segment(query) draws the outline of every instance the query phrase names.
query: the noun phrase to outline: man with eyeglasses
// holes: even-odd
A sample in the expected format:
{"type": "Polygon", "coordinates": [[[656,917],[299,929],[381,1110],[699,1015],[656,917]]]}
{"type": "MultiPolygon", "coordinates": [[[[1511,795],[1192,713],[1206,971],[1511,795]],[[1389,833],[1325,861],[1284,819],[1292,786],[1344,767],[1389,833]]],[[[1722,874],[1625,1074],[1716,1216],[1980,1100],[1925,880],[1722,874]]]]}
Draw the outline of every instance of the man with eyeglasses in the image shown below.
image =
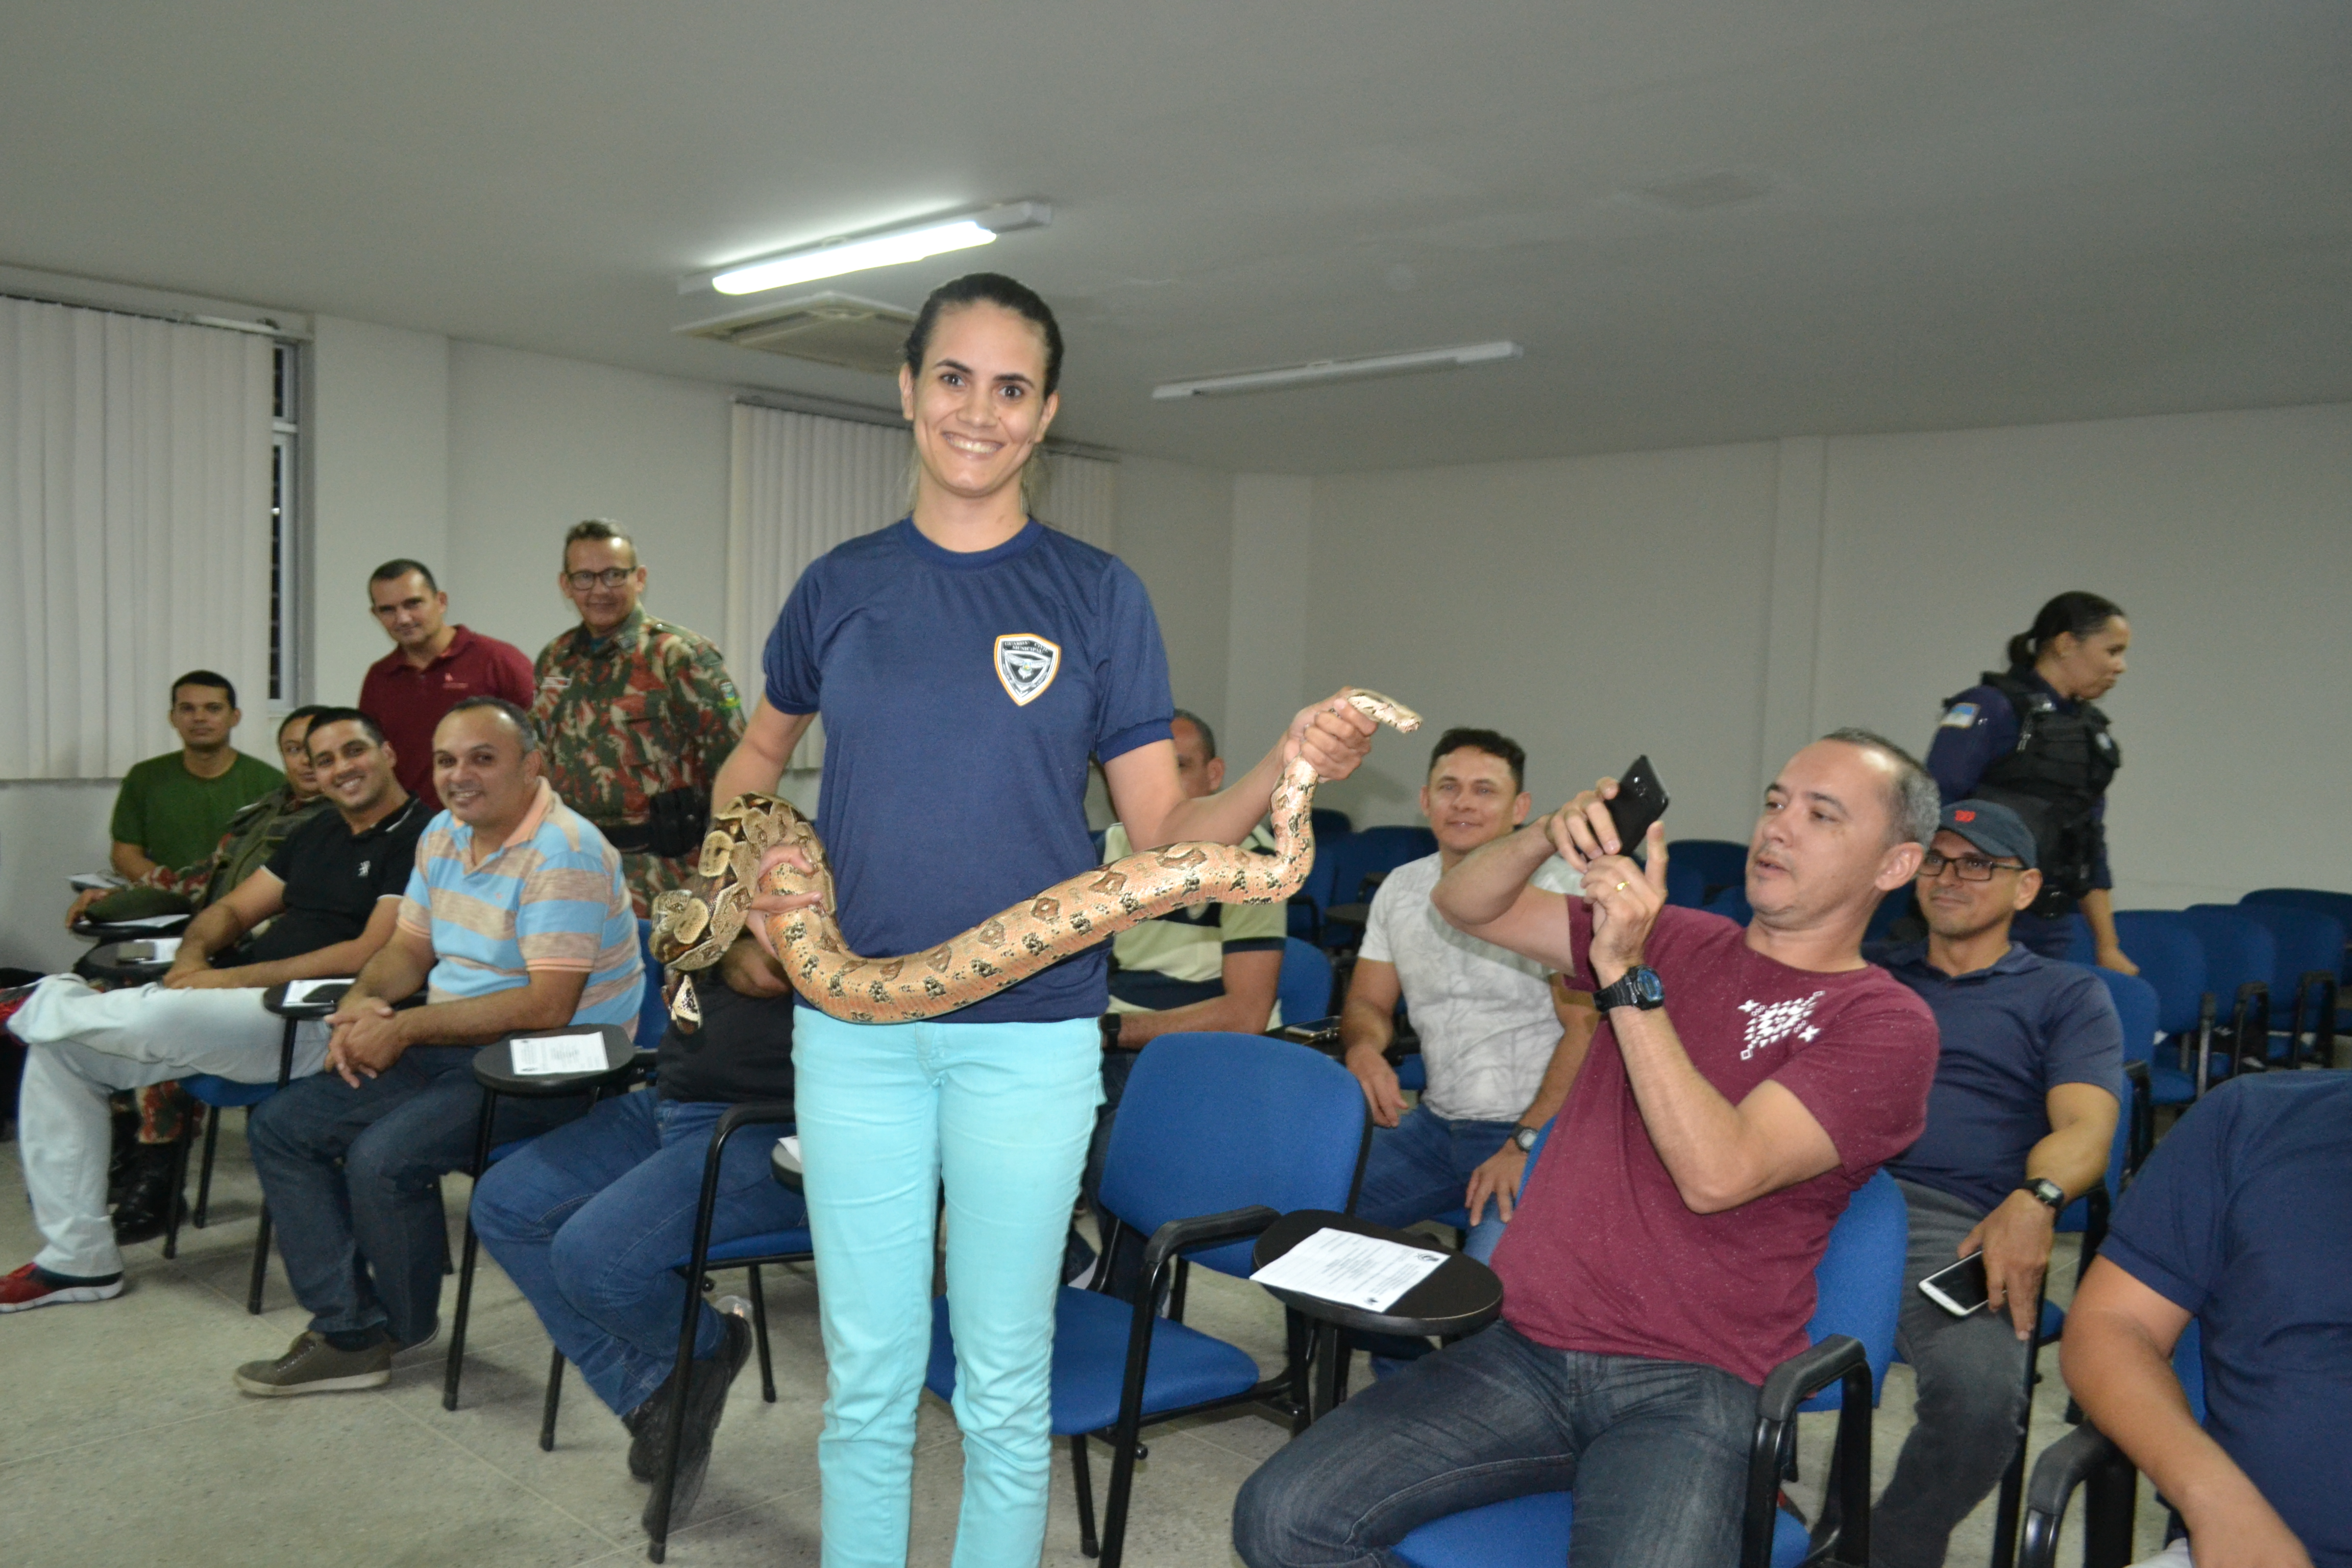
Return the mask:
{"type": "Polygon", "coordinates": [[[2120,1106],[2123,1050],[2120,1022],[2107,990],[2088,968],[2041,957],[2011,939],[2011,923],[2042,891],[2033,837],[2022,818],[2003,805],[1969,799],[1946,806],[1916,883],[1929,937],[1886,952],[1878,961],[1930,1006],[1942,1041],[1921,1138],[1885,1167],[1898,1179],[1909,1211],[1909,1247],[1897,1344],[1916,1374],[1916,1422],[1871,1522],[1872,1563],[1882,1568],[1930,1568],[1944,1562],[1951,1531],[1990,1493],[2015,1451],[2025,1411],[2024,1359],[2059,1212],[2104,1179],[2120,1106]],[[1975,1314],[1957,1318],[1917,1290],[1919,1279],[1981,1249],[1990,1302],[1975,1314]]]}
{"type": "Polygon", "coordinates": [[[608,521],[588,519],[566,533],[558,588],[580,613],[581,625],[549,642],[535,664],[538,698],[531,715],[544,740],[549,781],[566,803],[591,820],[623,856],[624,874],[640,918],[656,894],[685,885],[707,826],[712,780],[743,732],[744,718],[738,692],[715,646],[695,631],[646,616],[639,603],[648,577],[629,535],[608,521]]]}
{"type": "Polygon", "coordinates": [[[404,789],[436,809],[442,804],[435,793],[432,761],[434,734],[441,720],[459,702],[472,697],[495,696],[528,710],[535,696],[530,664],[519,647],[447,622],[448,597],[426,565],[414,559],[397,558],[377,566],[368,583],[371,611],[396,647],[367,669],[358,704],[382,729],[397,759],[396,774],[404,789]]]}

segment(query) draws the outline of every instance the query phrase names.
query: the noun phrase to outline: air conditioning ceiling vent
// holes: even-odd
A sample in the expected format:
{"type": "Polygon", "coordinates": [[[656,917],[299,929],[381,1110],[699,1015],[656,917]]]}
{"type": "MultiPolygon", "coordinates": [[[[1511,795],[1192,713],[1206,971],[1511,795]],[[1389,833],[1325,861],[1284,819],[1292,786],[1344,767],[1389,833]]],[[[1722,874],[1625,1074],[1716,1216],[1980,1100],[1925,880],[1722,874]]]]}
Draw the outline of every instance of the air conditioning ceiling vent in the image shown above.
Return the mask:
{"type": "Polygon", "coordinates": [[[774,302],[678,327],[676,331],[740,347],[877,374],[893,374],[901,362],[904,342],[916,319],[912,313],[890,305],[836,292],[826,292],[786,301],[774,302]]]}

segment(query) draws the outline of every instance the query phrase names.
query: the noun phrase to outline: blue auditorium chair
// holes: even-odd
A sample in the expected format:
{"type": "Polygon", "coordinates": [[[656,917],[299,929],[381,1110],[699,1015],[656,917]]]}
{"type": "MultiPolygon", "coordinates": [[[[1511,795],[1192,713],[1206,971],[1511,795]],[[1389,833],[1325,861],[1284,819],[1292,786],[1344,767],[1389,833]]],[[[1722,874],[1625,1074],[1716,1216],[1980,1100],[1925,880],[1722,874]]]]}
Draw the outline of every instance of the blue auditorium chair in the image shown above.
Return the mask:
{"type": "Polygon", "coordinates": [[[1332,1002],[1333,971],[1329,957],[1312,942],[1290,936],[1285,942],[1277,986],[1277,1000],[1284,1026],[1309,1024],[1330,1016],[1335,1010],[1332,1002]]]}
{"type": "MultiPolygon", "coordinates": [[[[1191,1263],[1245,1279],[1252,1271],[1251,1243],[1286,1211],[1311,1208],[1351,1212],[1372,1126],[1356,1079],[1330,1058],[1306,1047],[1255,1034],[1178,1033],[1153,1039],[1137,1058],[1111,1131],[1101,1184],[1102,1256],[1111,1256],[1122,1228],[1145,1236],[1144,1287],[1131,1303],[1093,1287],[1062,1288],[1056,1300],[1050,1430],[1070,1443],[1083,1552],[1096,1556],[1097,1546],[1087,1444],[1090,1436],[1109,1444],[1114,1457],[1098,1549],[1103,1568],[1118,1568],[1143,1425],[1255,1403],[1274,1405],[1297,1430],[1307,1415],[1302,1334],[1283,1373],[1264,1380],[1247,1352],[1182,1323],[1178,1274],[1191,1263]],[[1152,1311],[1165,1290],[1171,1315],[1152,1311]]],[[[950,1298],[937,1300],[927,1386],[942,1400],[952,1400],[956,1379],[950,1298]]]]}
{"type": "MultiPolygon", "coordinates": [[[[2307,909],[2334,917],[2352,939],[2352,893],[2298,888],[2273,888],[2253,890],[2242,896],[2240,901],[2244,906],[2267,905],[2307,909]]],[[[2338,973],[2340,981],[2352,984],[2352,947],[2348,947],[2339,961],[2338,973]]]]}
{"type": "Polygon", "coordinates": [[[1744,888],[1748,845],[1731,841],[1691,838],[1668,841],[1666,845],[1670,889],[1678,867],[1687,868],[1700,879],[1701,886],[1696,907],[1702,907],[1726,888],[1744,888]]]}
{"type": "Polygon", "coordinates": [[[2284,1037],[2270,1055],[2275,1065],[2332,1067],[2346,927],[2333,915],[2315,909],[2290,905],[2243,901],[2231,908],[2269,930],[2276,948],[2277,964],[2271,986],[2271,1029],[2284,1037]]]}
{"type": "Polygon", "coordinates": [[[2121,910],[2113,916],[2120,943],[2158,994],[2157,1031],[2175,1043],[2175,1064],[2153,1060],[2149,1069],[2152,1105],[2182,1107],[2193,1101],[2199,1092],[2199,1072],[2185,1061],[2190,1050],[2198,1053],[2200,1066],[2210,1047],[2213,1017],[2208,1003],[2204,948],[2194,928],[2176,910],[2121,910]]]}
{"type": "MultiPolygon", "coordinates": [[[[1907,1240],[1907,1210],[1895,1181],[1882,1170],[1856,1192],[1834,1228],[1816,1274],[1819,1304],[1809,1327],[1813,1347],[1772,1371],[1761,1392],[1746,1496],[1741,1563],[1744,1568],[1793,1568],[1811,1551],[1805,1526],[1777,1508],[1785,1438],[1799,1410],[1840,1410],[1835,1477],[1843,1521],[1861,1529],[1842,1529],[1825,1561],[1861,1563],[1855,1540],[1866,1537],[1870,1491],[1871,1413],[1894,1352],[1907,1240]]],[[[1574,1500],[1567,1491],[1528,1495],[1448,1516],[1413,1531],[1393,1550],[1420,1568],[1567,1568],[1574,1500]]]]}
{"type": "Polygon", "coordinates": [[[2180,912],[2197,933],[2206,953],[2206,989],[2213,998],[2216,1038],[2226,1042],[2226,1052],[2213,1052],[2208,1081],[2251,1067],[2257,1071],[2266,1065],[2271,1007],[2270,986],[2278,966],[2274,942],[2267,927],[2233,905],[2201,905],[2180,912]]]}

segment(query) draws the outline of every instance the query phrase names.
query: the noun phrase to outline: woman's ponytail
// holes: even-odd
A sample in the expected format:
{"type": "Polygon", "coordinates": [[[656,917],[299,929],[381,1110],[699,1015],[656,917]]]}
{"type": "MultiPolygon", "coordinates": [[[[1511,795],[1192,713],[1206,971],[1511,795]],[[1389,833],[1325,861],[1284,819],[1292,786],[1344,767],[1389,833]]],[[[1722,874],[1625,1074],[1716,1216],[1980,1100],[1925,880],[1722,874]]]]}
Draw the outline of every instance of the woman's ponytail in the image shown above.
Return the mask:
{"type": "Polygon", "coordinates": [[[2102,596],[2084,591],[2067,591],[2050,599],[2039,611],[2030,629],[2009,639],[2005,653],[2011,671],[2031,671],[2042,652],[2062,633],[2069,633],[2080,639],[2090,637],[2124,613],[2119,605],[2102,596]]]}

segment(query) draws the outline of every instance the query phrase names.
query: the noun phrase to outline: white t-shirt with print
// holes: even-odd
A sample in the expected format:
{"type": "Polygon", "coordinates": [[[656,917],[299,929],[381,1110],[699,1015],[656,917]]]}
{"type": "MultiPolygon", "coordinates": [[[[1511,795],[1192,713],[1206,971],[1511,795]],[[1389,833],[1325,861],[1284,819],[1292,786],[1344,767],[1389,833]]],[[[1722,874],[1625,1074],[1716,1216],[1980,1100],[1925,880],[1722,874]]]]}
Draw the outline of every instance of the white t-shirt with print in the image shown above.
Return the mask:
{"type": "MultiPolygon", "coordinates": [[[[1394,964],[1412,1024],[1421,1040],[1428,1085],[1421,1100],[1433,1113],[1450,1120],[1516,1121],[1531,1104],[1562,1032],[1544,965],[1452,928],[1429,900],[1440,874],[1441,856],[1432,855],[1395,868],[1380,886],[1370,906],[1359,957],[1394,964]]],[[[1533,879],[1538,887],[1573,894],[1580,886],[1575,872],[1556,857],[1545,862],[1533,879]]]]}

